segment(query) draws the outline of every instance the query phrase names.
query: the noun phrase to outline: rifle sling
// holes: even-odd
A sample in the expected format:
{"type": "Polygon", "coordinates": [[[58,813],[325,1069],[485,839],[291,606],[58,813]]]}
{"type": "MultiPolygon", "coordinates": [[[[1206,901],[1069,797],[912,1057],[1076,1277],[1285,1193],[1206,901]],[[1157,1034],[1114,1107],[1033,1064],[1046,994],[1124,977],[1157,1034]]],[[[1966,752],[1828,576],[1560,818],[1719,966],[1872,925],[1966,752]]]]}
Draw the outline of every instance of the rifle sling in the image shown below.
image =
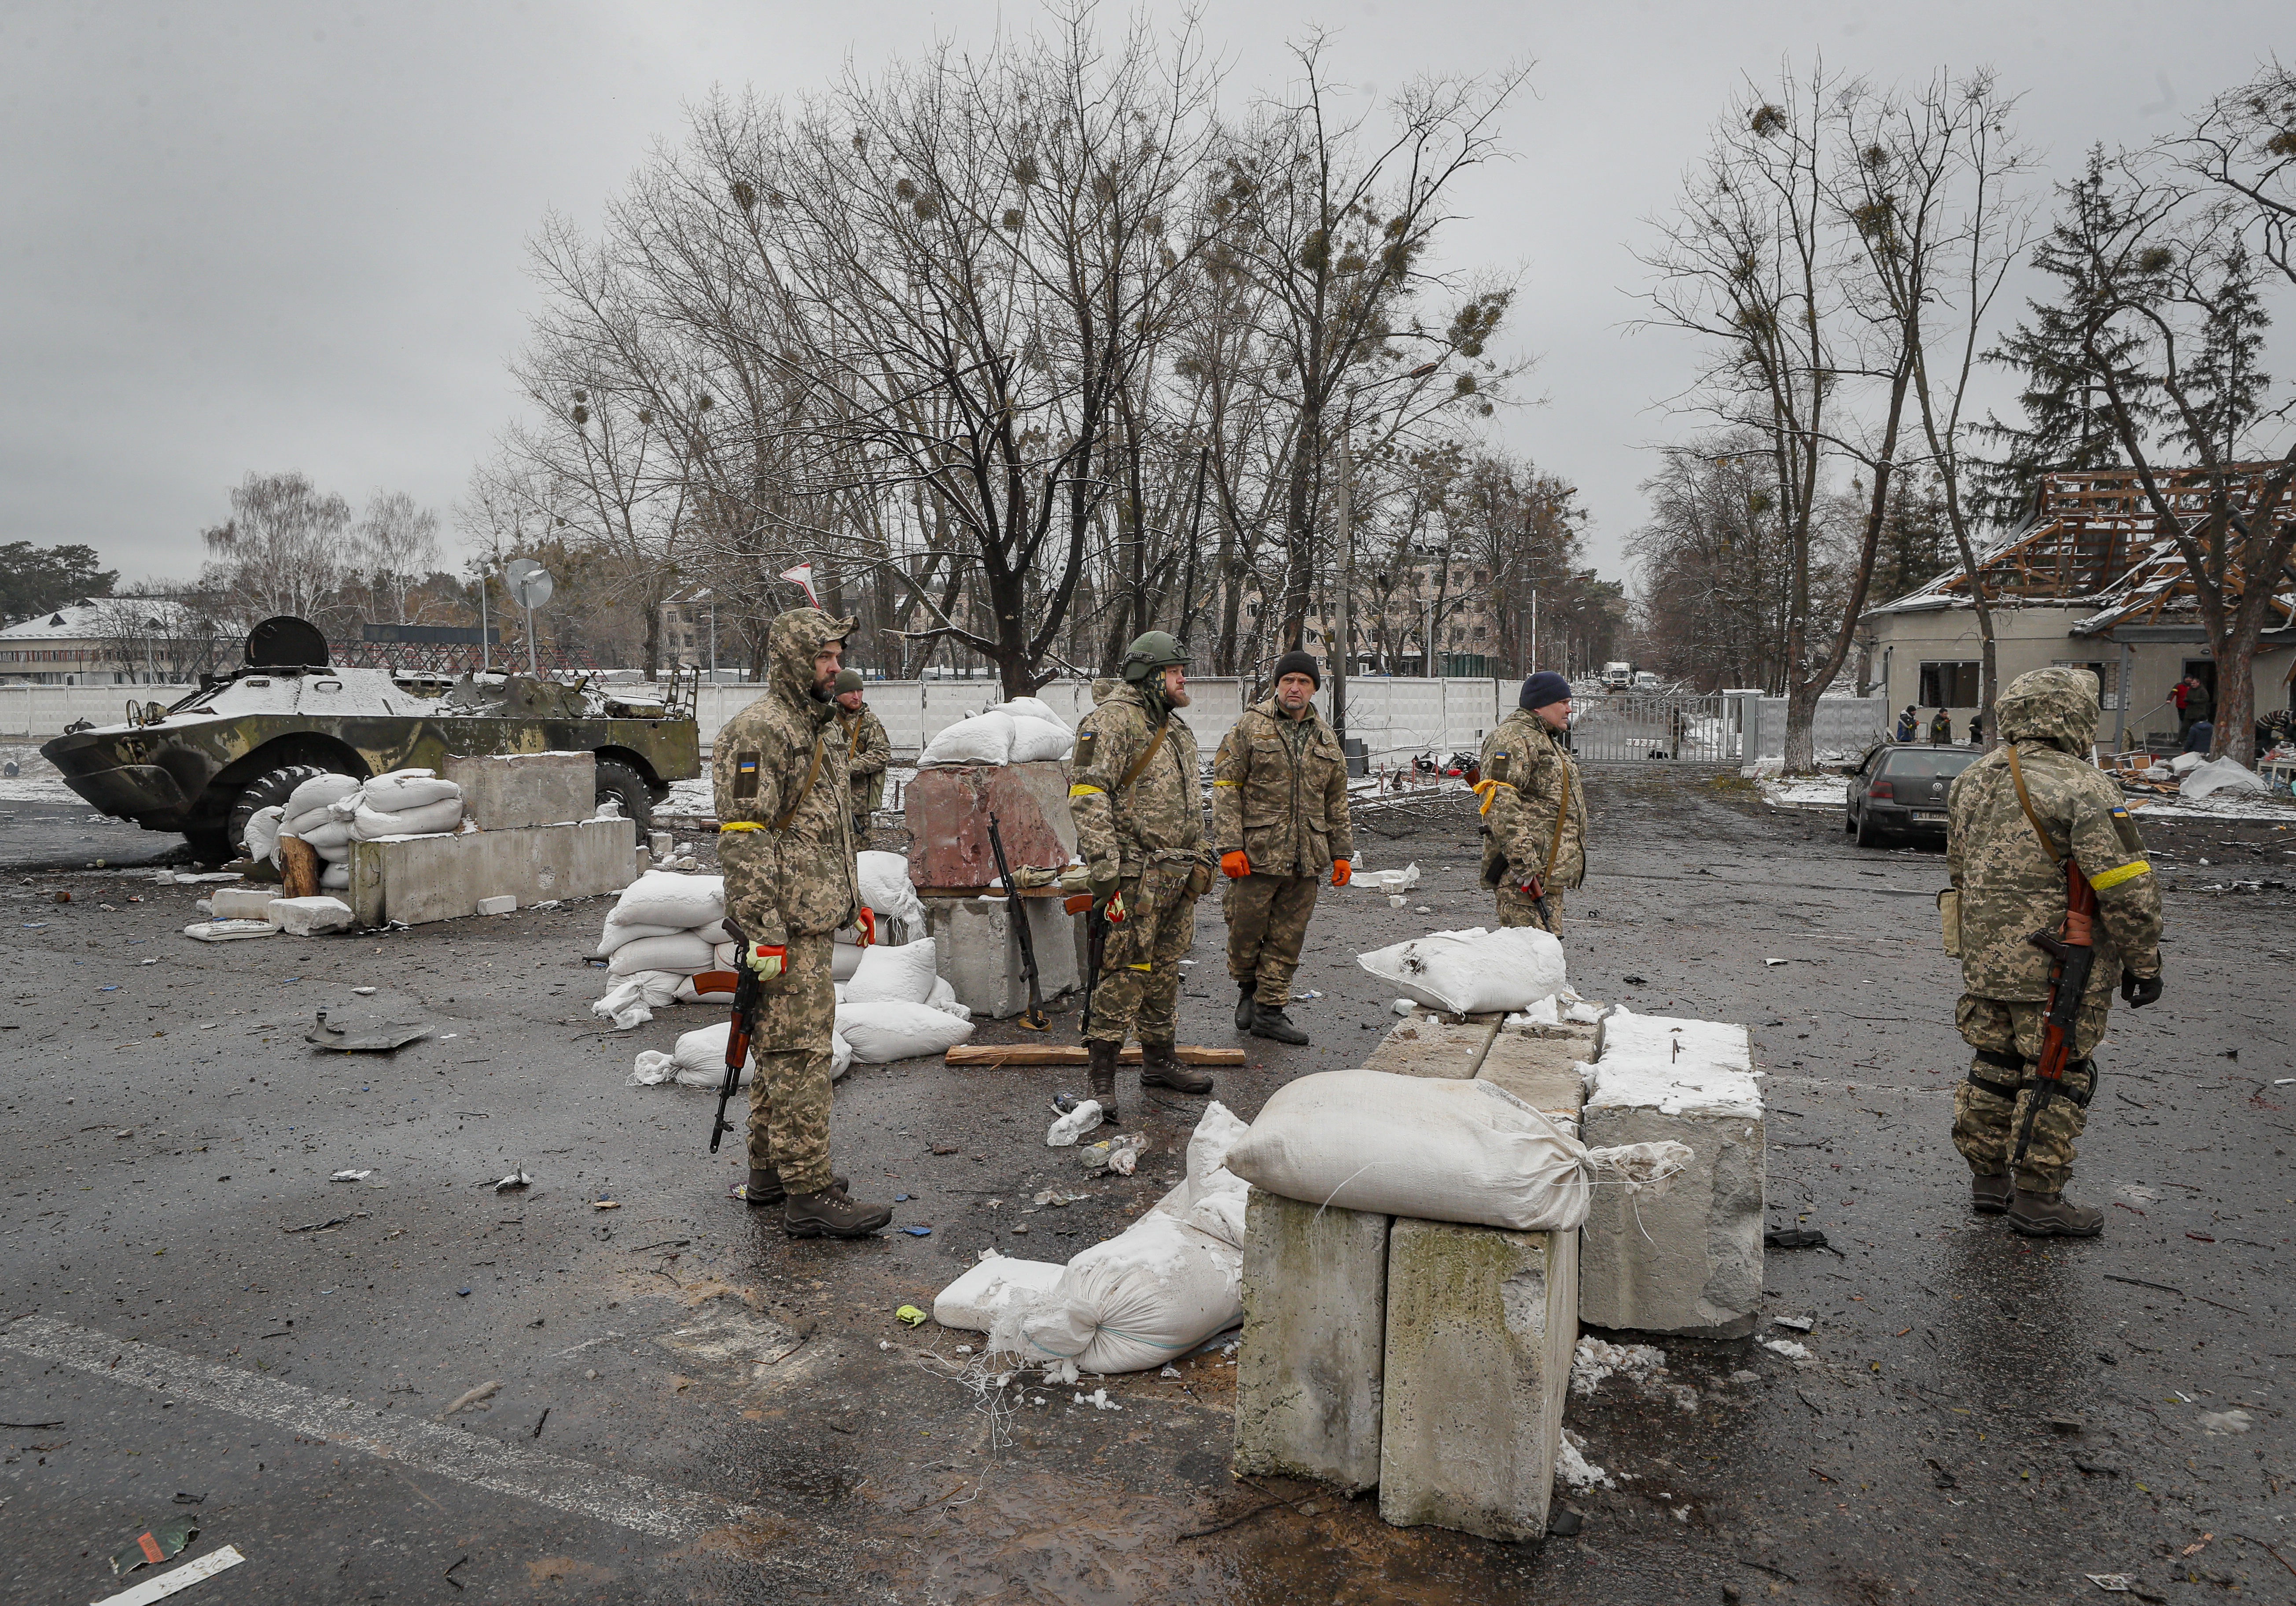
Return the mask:
{"type": "Polygon", "coordinates": [[[1139,777],[1165,742],[1169,723],[1169,714],[1159,724],[1139,758],[1127,769],[1115,789],[1119,792],[1126,791],[1139,777]]]}
{"type": "Polygon", "coordinates": [[[769,828],[777,833],[785,830],[808,796],[818,777],[822,766],[826,734],[817,734],[806,775],[797,795],[784,810],[774,819],[769,828]]]}
{"type": "Polygon", "coordinates": [[[2053,865],[2062,866],[2065,857],[2058,852],[2031,805],[2015,744],[2011,742],[2005,744],[2008,766],[2020,806],[2053,865]]]}

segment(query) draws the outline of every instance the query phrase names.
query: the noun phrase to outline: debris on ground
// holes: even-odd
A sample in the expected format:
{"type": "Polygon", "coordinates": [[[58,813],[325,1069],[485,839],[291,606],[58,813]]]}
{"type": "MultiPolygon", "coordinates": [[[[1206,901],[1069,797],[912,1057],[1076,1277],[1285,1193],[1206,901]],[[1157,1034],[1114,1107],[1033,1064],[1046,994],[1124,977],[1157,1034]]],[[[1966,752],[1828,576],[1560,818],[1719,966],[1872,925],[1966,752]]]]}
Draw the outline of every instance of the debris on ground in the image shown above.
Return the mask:
{"type": "Polygon", "coordinates": [[[1798,1342],[1783,1340],[1764,1340],[1759,1341],[1763,1347],[1785,1358],[1795,1360],[1806,1360],[1811,1358],[1811,1352],[1805,1347],[1798,1342]]]}
{"type": "Polygon", "coordinates": [[[306,1042],[330,1051],[349,1053],[387,1053],[429,1037],[432,1029],[428,1024],[414,1021],[385,1021],[348,1027],[332,1024],[325,1009],[318,1009],[313,1029],[306,1034],[306,1042]]]}
{"type": "Polygon", "coordinates": [[[111,1555],[110,1563],[114,1576],[122,1576],[147,1565],[154,1565],[177,1554],[201,1532],[201,1521],[197,1516],[179,1516],[154,1525],[111,1555]]]}
{"type": "Polygon", "coordinates": [[[1817,1229],[1768,1229],[1764,1233],[1764,1248],[1780,1250],[1827,1249],[1831,1247],[1824,1232],[1817,1229]]]}
{"type": "Polygon", "coordinates": [[[1055,1147],[1074,1145],[1081,1135],[1103,1124],[1102,1108],[1096,1100],[1086,1099],[1067,1113],[1059,1117],[1048,1128],[1045,1140],[1046,1146],[1055,1147]]]}
{"type": "Polygon", "coordinates": [[[504,1385],[502,1380],[496,1380],[474,1387],[457,1397],[439,1414],[441,1421],[466,1409],[478,1408],[490,1408],[486,1404],[504,1385]]]}
{"type": "Polygon", "coordinates": [[[898,1307],[894,1314],[897,1319],[910,1326],[921,1325],[927,1318],[927,1312],[913,1305],[905,1305],[898,1307]]]}
{"type": "Polygon", "coordinates": [[[1617,1480],[1602,1467],[1589,1463],[1583,1454],[1584,1438],[1567,1428],[1562,1430],[1555,1471],[1556,1480],[1574,1490],[1584,1490],[1594,1487],[1617,1488],[1617,1480]]]}
{"type": "Polygon", "coordinates": [[[499,1192],[529,1187],[535,1179],[521,1167],[510,1174],[495,1181],[492,1184],[496,1192],[499,1192]]]}
{"type": "Polygon", "coordinates": [[[338,1182],[360,1182],[375,1174],[372,1168],[368,1169],[345,1169],[332,1173],[329,1180],[338,1182]]]}
{"type": "Polygon", "coordinates": [[[1109,1172],[1123,1176],[1132,1176],[1140,1154],[1146,1150],[1148,1140],[1144,1135],[1136,1134],[1079,1148],[1078,1157],[1088,1175],[1109,1172]]]}
{"type": "Polygon", "coordinates": [[[1580,1397],[1592,1396],[1602,1382],[1612,1375],[1623,1375],[1639,1384],[1650,1384],[1667,1371],[1666,1352],[1649,1345],[1620,1345],[1592,1337],[1581,1337],[1574,1350],[1570,1373],[1570,1392],[1580,1397]]]}

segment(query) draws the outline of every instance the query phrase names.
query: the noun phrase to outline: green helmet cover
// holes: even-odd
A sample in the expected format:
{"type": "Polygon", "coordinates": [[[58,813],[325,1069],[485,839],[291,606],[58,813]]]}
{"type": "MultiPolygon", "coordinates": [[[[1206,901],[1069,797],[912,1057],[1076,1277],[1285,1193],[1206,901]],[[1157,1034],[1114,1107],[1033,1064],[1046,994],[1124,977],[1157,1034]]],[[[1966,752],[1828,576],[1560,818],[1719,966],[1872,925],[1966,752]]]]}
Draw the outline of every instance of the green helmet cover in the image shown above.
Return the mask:
{"type": "Polygon", "coordinates": [[[1121,672],[1127,682],[1140,683],[1153,672],[1172,665],[1185,665],[1189,660],[1189,652],[1169,632],[1152,630],[1137,637],[1131,644],[1121,664],[1121,672]]]}

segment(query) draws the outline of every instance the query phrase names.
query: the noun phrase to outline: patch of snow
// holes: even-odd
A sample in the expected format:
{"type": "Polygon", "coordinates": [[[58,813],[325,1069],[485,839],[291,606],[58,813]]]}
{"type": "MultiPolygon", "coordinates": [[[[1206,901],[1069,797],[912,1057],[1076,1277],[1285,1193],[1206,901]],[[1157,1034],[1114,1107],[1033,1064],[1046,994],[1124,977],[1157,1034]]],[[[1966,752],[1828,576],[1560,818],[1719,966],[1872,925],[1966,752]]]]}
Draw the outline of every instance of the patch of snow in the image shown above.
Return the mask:
{"type": "Polygon", "coordinates": [[[1820,811],[1846,807],[1849,777],[1842,775],[1784,776],[1764,775],[1758,780],[1758,789],[1767,803],[1776,808],[1820,811]]]}
{"type": "Polygon", "coordinates": [[[1569,1488],[1581,1491],[1594,1487],[1616,1488],[1616,1481],[1602,1467],[1590,1463],[1582,1454],[1583,1440],[1567,1428],[1562,1433],[1555,1471],[1556,1479],[1569,1488]]]}
{"type": "Polygon", "coordinates": [[[1666,1352],[1646,1345],[1618,1345],[1593,1337],[1581,1337],[1574,1350],[1570,1380],[1571,1393],[1584,1397],[1593,1395],[1603,1381],[1613,1375],[1622,1375],[1639,1384],[1649,1385],[1666,1371],[1666,1352]]]}
{"type": "Polygon", "coordinates": [[[1805,1346],[1794,1341],[1784,1340],[1764,1340],[1759,1341],[1763,1347],[1786,1358],[1793,1360],[1807,1360],[1811,1358],[1811,1353],[1805,1346]]]}

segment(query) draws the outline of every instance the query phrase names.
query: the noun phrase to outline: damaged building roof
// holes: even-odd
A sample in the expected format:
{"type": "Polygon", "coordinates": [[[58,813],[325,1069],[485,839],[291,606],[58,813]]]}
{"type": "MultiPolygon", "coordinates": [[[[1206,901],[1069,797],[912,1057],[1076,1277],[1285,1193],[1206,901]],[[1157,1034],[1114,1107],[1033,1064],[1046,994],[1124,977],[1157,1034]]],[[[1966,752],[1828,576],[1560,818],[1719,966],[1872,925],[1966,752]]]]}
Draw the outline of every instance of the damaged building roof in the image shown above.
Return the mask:
{"type": "MultiPolygon", "coordinates": [[[[2044,476],[2030,517],[1983,552],[1977,565],[1988,602],[1996,606],[2087,606],[2091,611],[2069,627],[2071,635],[2105,635],[2121,626],[2197,627],[2201,617],[2188,563],[2173,533],[2164,529],[2135,470],[2062,471],[2044,476]]],[[[2222,564],[2220,581],[2229,603],[2243,595],[2250,548],[2269,539],[2268,529],[2251,529],[2248,518],[2277,463],[2229,464],[2228,501],[2234,523],[2234,543],[2221,554],[2214,529],[2194,529],[2211,569],[2222,564]]],[[[1905,596],[1868,610],[1868,618],[1971,606],[1968,576],[1957,567],[1905,596]]],[[[2206,524],[2212,512],[2213,483],[2203,470],[2184,469],[2161,476],[2162,496],[2188,529],[2206,524]]],[[[2282,566],[2265,627],[2267,637],[2296,627],[2296,572],[2282,566]]],[[[2265,524],[2290,516],[2285,498],[2265,524]]]]}

